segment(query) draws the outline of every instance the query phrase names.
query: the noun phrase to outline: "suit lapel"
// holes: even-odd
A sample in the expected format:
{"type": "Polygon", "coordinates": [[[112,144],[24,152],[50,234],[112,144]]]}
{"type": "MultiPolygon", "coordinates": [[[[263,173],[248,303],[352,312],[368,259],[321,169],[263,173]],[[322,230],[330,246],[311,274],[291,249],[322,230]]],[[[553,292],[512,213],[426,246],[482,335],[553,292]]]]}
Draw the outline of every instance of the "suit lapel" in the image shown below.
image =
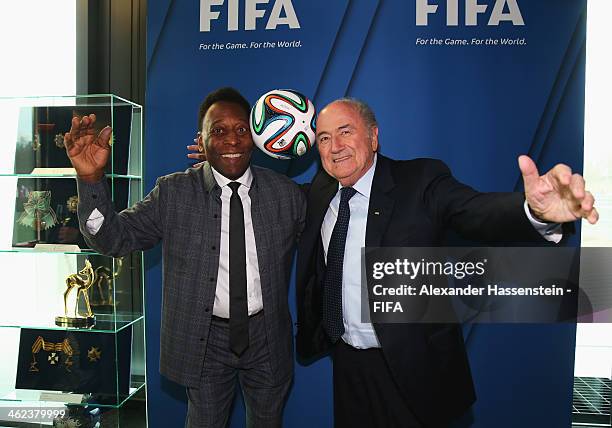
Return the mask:
{"type": "Polygon", "coordinates": [[[255,168],[251,167],[253,179],[249,192],[249,196],[251,201],[251,214],[256,244],[259,269],[261,275],[262,267],[267,266],[270,261],[267,257],[270,248],[270,243],[268,237],[269,233],[265,233],[267,226],[264,222],[264,219],[274,218],[273,213],[264,213],[263,211],[267,205],[262,203],[261,199],[266,197],[262,191],[258,182],[257,175],[255,168]]]}
{"type": "Polygon", "coordinates": [[[338,182],[327,174],[323,169],[315,177],[308,191],[308,202],[306,226],[304,231],[298,244],[297,283],[302,284],[308,276],[312,274],[312,268],[316,266],[314,262],[321,240],[321,228],[323,220],[332,199],[338,190],[338,182]]]}
{"type": "Polygon", "coordinates": [[[331,201],[338,191],[338,182],[334,179],[325,173],[321,177],[320,183],[317,182],[312,194],[317,196],[316,198],[308,200],[312,207],[312,211],[311,213],[313,222],[310,223],[320,230],[324,217],[329,207],[331,201]]]}
{"type": "Polygon", "coordinates": [[[331,201],[338,191],[338,182],[324,171],[322,171],[315,179],[309,193],[308,202],[308,208],[309,212],[305,230],[303,236],[308,237],[305,247],[309,249],[308,254],[313,250],[320,236],[321,226],[328,209],[331,201]]]}
{"type": "MultiPolygon", "coordinates": [[[[315,178],[309,190],[308,205],[309,213],[306,228],[299,243],[298,262],[298,282],[307,276],[309,265],[308,261],[315,256],[316,247],[320,240],[320,232],[323,220],[331,201],[338,191],[338,182],[322,170],[315,178]]],[[[388,194],[395,186],[390,167],[390,160],[382,155],[378,155],[377,163],[370,196],[365,245],[375,247],[382,244],[382,237],[387,229],[392,216],[395,200],[388,194]]]]}
{"type": "MultiPolygon", "coordinates": [[[[212,191],[217,183],[212,172],[212,168],[208,162],[205,162],[203,166],[202,165],[203,188],[206,193],[207,194],[212,191]]],[[[220,196],[220,191],[219,194],[220,196]]]]}
{"type": "MultiPolygon", "coordinates": [[[[378,154],[377,163],[370,196],[366,234],[366,246],[380,246],[383,235],[387,228],[392,216],[395,201],[388,193],[396,186],[391,173],[390,159],[378,154]]],[[[331,201],[338,191],[338,182],[322,170],[312,184],[308,201],[310,213],[307,223],[307,228],[303,235],[304,249],[310,249],[304,254],[311,254],[320,232],[322,223],[331,201]]]]}
{"type": "Polygon", "coordinates": [[[266,189],[262,189],[262,185],[258,179],[256,168],[251,165],[251,170],[253,178],[249,192],[249,196],[251,201],[251,217],[257,253],[257,259],[260,278],[261,288],[264,305],[269,311],[274,310],[273,305],[274,300],[272,291],[268,284],[271,284],[270,279],[270,273],[268,267],[275,261],[270,259],[273,252],[271,239],[272,233],[270,229],[269,219],[275,218],[274,212],[270,212],[272,205],[264,202],[271,198],[271,194],[266,194],[266,189]]]}
{"type": "Polygon", "coordinates": [[[390,160],[381,155],[378,155],[376,168],[372,185],[369,204],[365,243],[367,247],[376,247],[380,246],[384,234],[391,219],[395,200],[389,194],[395,185],[391,172],[390,165],[390,160]]]}

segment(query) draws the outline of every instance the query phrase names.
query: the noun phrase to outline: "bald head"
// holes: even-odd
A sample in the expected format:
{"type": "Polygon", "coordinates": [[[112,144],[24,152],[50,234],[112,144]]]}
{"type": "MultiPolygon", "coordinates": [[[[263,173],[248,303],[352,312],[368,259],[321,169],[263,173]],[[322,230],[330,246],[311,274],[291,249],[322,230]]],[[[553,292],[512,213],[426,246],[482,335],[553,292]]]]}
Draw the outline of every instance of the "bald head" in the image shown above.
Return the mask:
{"type": "Polygon", "coordinates": [[[362,101],[358,99],[349,97],[345,97],[336,100],[327,105],[330,105],[338,103],[342,103],[354,109],[361,117],[363,121],[369,129],[373,128],[378,126],[377,120],[375,115],[373,111],[369,105],[362,101]]]}

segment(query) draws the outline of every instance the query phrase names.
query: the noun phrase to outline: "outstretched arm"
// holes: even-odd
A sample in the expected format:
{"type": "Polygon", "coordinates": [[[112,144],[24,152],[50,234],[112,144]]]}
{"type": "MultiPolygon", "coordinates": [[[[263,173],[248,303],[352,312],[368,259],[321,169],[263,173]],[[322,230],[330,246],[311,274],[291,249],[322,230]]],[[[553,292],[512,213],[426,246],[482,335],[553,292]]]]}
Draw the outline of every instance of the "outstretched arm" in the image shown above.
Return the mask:
{"type": "Polygon", "coordinates": [[[573,174],[570,168],[563,164],[558,164],[541,177],[535,164],[528,156],[522,155],[518,160],[524,183],[526,200],[531,210],[539,219],[550,222],[559,223],[569,222],[583,218],[594,224],[598,221],[599,215],[594,205],[594,197],[590,192],[586,191],[584,178],[579,174],[573,174]]]}
{"type": "Polygon", "coordinates": [[[70,132],[65,134],[64,140],[68,156],[77,173],[79,202],[78,213],[81,232],[90,246],[102,254],[121,256],[133,251],[150,248],[160,240],[162,235],[162,224],[160,210],[160,190],[158,184],[144,200],[119,213],[115,213],[104,176],[104,169],[110,156],[110,139],[112,130],[108,125],[99,132],[95,131],[96,116],[92,114],[81,118],[73,117],[70,132]]]}

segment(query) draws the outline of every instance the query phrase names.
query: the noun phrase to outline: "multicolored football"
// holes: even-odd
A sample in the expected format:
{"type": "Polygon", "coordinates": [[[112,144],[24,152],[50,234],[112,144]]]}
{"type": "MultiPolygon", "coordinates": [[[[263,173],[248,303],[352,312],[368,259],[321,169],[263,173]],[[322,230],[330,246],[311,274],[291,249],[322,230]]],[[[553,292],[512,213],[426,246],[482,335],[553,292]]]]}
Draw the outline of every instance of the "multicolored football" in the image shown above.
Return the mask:
{"type": "Polygon", "coordinates": [[[267,155],[280,159],[294,159],[306,154],[315,145],[315,108],[312,102],[305,96],[293,90],[272,90],[261,96],[252,108],[250,115],[252,137],[255,144],[267,155]]]}

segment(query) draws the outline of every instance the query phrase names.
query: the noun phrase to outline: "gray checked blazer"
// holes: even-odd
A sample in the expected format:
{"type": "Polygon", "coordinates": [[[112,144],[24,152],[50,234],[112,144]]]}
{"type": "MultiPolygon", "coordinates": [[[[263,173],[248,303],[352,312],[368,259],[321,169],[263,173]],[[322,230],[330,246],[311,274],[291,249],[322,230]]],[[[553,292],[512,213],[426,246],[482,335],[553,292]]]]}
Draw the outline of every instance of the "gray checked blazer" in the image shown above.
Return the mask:
{"type": "MultiPolygon", "coordinates": [[[[92,248],[103,254],[118,257],[136,250],[147,250],[162,240],[163,268],[163,287],[160,372],[171,380],[189,387],[198,387],[205,356],[214,300],[219,261],[221,218],[221,189],[214,179],[210,165],[206,162],[203,166],[158,178],[155,188],[141,201],[119,213],[114,212],[105,180],[95,184],[78,181],[79,206],[78,211],[81,231],[92,248]],[[84,223],[95,208],[103,214],[104,222],[95,236],[88,233],[84,223]]],[[[304,226],[306,200],[299,187],[287,177],[263,168],[252,166],[253,182],[249,192],[261,283],[267,339],[270,353],[271,372],[278,376],[279,382],[293,374],[293,336],[291,319],[288,307],[288,288],[295,243],[304,226]]]]}

